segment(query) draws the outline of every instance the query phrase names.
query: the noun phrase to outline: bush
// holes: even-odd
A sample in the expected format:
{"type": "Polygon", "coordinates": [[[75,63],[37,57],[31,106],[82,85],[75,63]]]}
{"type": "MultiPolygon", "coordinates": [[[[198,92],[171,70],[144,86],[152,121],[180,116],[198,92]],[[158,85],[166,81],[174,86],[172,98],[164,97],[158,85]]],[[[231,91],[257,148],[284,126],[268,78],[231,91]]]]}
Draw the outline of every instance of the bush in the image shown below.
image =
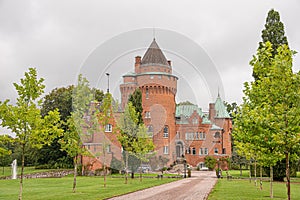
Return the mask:
{"type": "Polygon", "coordinates": [[[215,167],[217,161],[214,157],[210,156],[206,156],[205,159],[205,166],[206,166],[211,170],[213,170],[215,167]]]}

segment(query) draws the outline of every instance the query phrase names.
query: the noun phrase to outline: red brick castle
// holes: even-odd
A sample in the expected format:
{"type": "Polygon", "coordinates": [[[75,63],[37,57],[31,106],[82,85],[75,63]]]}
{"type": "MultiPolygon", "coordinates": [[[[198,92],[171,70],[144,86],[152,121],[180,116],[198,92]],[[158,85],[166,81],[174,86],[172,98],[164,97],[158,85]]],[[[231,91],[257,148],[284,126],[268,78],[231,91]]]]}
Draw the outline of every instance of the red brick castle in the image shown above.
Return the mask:
{"type": "MultiPolygon", "coordinates": [[[[165,56],[154,39],[149,47],[143,57],[137,56],[135,58],[134,72],[123,75],[123,82],[120,86],[121,96],[121,106],[123,110],[130,96],[138,87],[142,93],[143,118],[144,122],[148,129],[148,133],[152,136],[157,156],[162,156],[168,159],[170,164],[183,156],[191,166],[204,167],[204,158],[207,156],[213,156],[218,159],[231,156],[231,139],[232,121],[219,95],[214,103],[209,103],[209,112],[204,112],[198,106],[191,104],[180,104],[176,105],[175,97],[177,92],[177,84],[178,78],[172,74],[172,68],[171,61],[167,60],[165,56]]],[[[109,126],[114,126],[114,122],[109,126]]],[[[93,144],[92,139],[89,144],[93,144]]]]}

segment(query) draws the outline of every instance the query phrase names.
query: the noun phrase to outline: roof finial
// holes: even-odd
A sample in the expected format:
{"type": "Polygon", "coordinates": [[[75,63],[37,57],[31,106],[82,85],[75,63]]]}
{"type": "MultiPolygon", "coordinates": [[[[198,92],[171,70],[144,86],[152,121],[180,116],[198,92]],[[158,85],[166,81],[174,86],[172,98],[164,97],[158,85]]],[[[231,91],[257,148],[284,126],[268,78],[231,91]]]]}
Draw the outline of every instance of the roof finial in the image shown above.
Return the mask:
{"type": "Polygon", "coordinates": [[[218,85],[218,98],[220,98],[219,87],[218,85]]]}
{"type": "Polygon", "coordinates": [[[153,40],[155,40],[155,27],[153,27],[153,40]]]}

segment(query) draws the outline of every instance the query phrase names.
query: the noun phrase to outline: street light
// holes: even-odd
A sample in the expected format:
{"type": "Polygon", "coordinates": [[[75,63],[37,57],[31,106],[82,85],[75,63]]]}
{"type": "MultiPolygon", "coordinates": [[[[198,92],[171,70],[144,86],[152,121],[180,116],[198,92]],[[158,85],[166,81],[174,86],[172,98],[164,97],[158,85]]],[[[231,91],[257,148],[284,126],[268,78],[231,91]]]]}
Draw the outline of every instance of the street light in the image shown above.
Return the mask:
{"type": "Polygon", "coordinates": [[[220,166],[219,157],[217,160],[218,164],[217,173],[217,177],[220,178],[221,176],[220,170],[220,166]]]}
{"type": "Polygon", "coordinates": [[[186,174],[187,164],[186,165],[187,162],[183,154],[182,155],[184,167],[184,178],[186,178],[186,174]]]}
{"type": "Polygon", "coordinates": [[[108,77],[108,82],[107,93],[109,93],[109,75],[111,74],[107,73],[106,72],[107,79],[108,77]]]}

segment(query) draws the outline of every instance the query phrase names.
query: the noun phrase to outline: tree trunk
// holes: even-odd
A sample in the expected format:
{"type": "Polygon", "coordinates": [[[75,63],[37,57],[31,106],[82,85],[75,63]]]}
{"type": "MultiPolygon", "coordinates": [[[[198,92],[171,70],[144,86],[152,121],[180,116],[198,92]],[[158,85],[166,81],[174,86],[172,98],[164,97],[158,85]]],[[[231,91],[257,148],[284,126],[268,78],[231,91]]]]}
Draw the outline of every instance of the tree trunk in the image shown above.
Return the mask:
{"type": "Polygon", "coordinates": [[[106,187],[106,165],[104,163],[104,187],[106,187]]]}
{"type": "Polygon", "coordinates": [[[273,166],[270,166],[270,198],[273,198],[273,166]]]}
{"type": "Polygon", "coordinates": [[[19,199],[20,200],[22,200],[23,184],[23,175],[24,171],[25,157],[25,144],[22,144],[22,158],[21,171],[20,184],[19,199]]]}
{"type": "Polygon", "coordinates": [[[288,200],[290,200],[290,173],[289,158],[289,153],[287,152],[285,153],[286,159],[286,172],[287,186],[287,190],[288,200]]]}
{"type": "Polygon", "coordinates": [[[142,182],[142,170],[141,165],[142,167],[142,160],[141,158],[140,167],[140,182],[142,182]]]}
{"type": "Polygon", "coordinates": [[[76,155],[73,159],[74,165],[74,172],[73,187],[73,193],[75,193],[76,189],[76,184],[77,170],[77,157],[76,155]]]}
{"type": "Polygon", "coordinates": [[[262,171],[263,169],[261,164],[260,166],[260,190],[262,190],[263,189],[262,184],[263,184],[262,179],[262,171]]]}
{"type": "Polygon", "coordinates": [[[134,179],[134,172],[132,170],[131,175],[131,179],[134,179]]]}
{"type": "Polygon", "coordinates": [[[250,159],[249,166],[249,181],[251,184],[251,177],[252,179],[251,174],[251,161],[250,159]]]}
{"type": "Polygon", "coordinates": [[[257,171],[257,163],[255,159],[254,164],[254,178],[255,186],[257,186],[257,179],[256,175],[257,171]]]}
{"type": "Polygon", "coordinates": [[[128,182],[128,152],[125,152],[125,162],[126,160],[125,167],[125,184],[129,183],[128,182]]]}
{"type": "Polygon", "coordinates": [[[242,164],[240,164],[240,178],[242,175],[242,164]]]}

